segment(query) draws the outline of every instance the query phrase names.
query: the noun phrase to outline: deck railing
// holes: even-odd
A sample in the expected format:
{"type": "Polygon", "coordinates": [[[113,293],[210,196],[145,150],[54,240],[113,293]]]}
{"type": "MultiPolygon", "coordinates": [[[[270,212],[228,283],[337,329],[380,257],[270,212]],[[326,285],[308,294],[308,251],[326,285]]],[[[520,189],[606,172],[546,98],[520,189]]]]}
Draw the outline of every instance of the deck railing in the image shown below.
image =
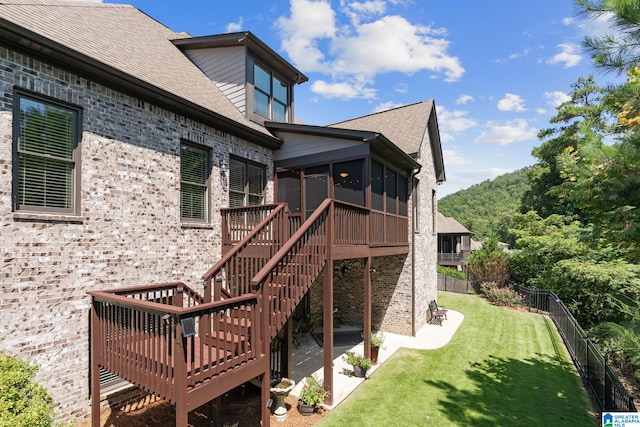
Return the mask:
{"type": "Polygon", "coordinates": [[[93,291],[92,340],[94,363],[162,398],[174,403],[192,389],[221,373],[260,357],[262,344],[259,330],[251,325],[259,325],[258,295],[252,294],[211,303],[201,303],[196,293],[181,283],[175,282],[106,291],[93,291]]]}
{"type": "Polygon", "coordinates": [[[266,205],[255,205],[221,209],[222,243],[224,248],[230,247],[239,242],[276,209],[282,204],[268,204],[266,205]]]}
{"type": "MultiPolygon", "coordinates": [[[[238,296],[251,292],[250,285],[251,279],[280,248],[289,239],[290,231],[286,211],[286,204],[281,204],[269,209],[269,214],[263,217],[258,223],[254,224],[251,232],[247,233],[234,245],[232,249],[226,252],[219,261],[206,272],[202,277],[206,287],[205,294],[207,301],[217,301],[224,295],[225,297],[238,296]]],[[[251,208],[242,209],[242,214],[252,218],[259,218],[267,211],[256,205],[254,214],[251,208]]],[[[240,236],[239,232],[232,232],[235,237],[240,236]]],[[[238,224],[237,220],[234,224],[238,224]]]]}
{"type": "Polygon", "coordinates": [[[393,245],[408,244],[408,217],[372,210],[370,222],[371,234],[371,245],[379,246],[386,245],[393,245]]]}
{"type": "Polygon", "coordinates": [[[266,299],[264,309],[268,316],[265,320],[270,325],[270,338],[274,337],[286,321],[326,263],[327,251],[327,220],[333,209],[333,201],[327,198],[301,226],[289,240],[252,279],[252,288],[261,293],[266,299]]]}
{"type": "Polygon", "coordinates": [[[462,251],[464,252],[452,253],[446,253],[440,252],[437,254],[439,263],[456,263],[461,264],[465,262],[468,258],[470,254],[470,251],[462,251]]]}
{"type": "Polygon", "coordinates": [[[334,214],[335,218],[334,225],[335,229],[334,236],[334,244],[339,245],[365,245],[369,243],[368,228],[368,222],[370,210],[361,206],[338,201],[334,201],[334,214]]]}

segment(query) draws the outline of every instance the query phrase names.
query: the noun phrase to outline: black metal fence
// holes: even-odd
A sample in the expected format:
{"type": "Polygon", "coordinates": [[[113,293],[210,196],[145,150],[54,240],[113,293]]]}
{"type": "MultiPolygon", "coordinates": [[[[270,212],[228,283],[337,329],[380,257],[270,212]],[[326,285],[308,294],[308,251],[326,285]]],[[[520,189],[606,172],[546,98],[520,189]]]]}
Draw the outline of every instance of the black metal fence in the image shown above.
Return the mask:
{"type": "Polygon", "coordinates": [[[563,302],[552,291],[531,289],[515,284],[515,290],[525,297],[525,304],[531,309],[547,312],[555,324],[575,364],[581,375],[590,388],[601,411],[612,411],[633,412],[637,411],[633,398],[620,381],[617,375],[609,365],[596,347],[587,336],[563,302]]]}

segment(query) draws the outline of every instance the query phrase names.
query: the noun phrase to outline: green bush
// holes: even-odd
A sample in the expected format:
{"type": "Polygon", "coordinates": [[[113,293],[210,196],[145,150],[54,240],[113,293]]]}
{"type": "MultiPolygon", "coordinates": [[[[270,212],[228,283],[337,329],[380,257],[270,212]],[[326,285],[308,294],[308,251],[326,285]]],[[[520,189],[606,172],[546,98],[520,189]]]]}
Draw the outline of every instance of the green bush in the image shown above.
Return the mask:
{"type": "Polygon", "coordinates": [[[508,286],[499,287],[496,282],[482,282],[480,285],[481,294],[485,296],[490,302],[496,305],[513,307],[521,305],[524,303],[524,297],[508,286]]]}
{"type": "Polygon", "coordinates": [[[442,275],[444,275],[450,277],[457,278],[462,280],[466,280],[467,278],[465,272],[457,270],[458,269],[438,265],[437,268],[437,272],[442,275]]]}
{"type": "Polygon", "coordinates": [[[54,420],[53,401],[46,389],[32,380],[38,370],[38,366],[32,366],[27,362],[6,354],[4,351],[0,351],[0,427],[47,427],[52,425],[54,420]]]}

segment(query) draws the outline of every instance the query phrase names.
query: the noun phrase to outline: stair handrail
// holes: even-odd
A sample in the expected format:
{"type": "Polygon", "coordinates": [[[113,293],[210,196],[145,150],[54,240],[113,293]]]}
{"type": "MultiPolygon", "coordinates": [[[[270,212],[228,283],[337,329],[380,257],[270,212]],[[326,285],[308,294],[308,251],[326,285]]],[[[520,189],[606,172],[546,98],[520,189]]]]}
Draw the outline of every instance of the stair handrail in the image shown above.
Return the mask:
{"type": "MultiPolygon", "coordinates": [[[[232,258],[237,256],[250,245],[250,244],[276,216],[287,210],[287,203],[279,203],[274,210],[259,223],[241,240],[236,244],[215,263],[208,271],[203,274],[201,278],[205,283],[205,298],[208,298],[208,302],[212,300],[211,295],[211,282],[212,278],[216,277],[224,267],[232,258]]],[[[227,298],[231,298],[233,296],[224,289],[220,287],[219,291],[227,298]]]]}
{"type": "Polygon", "coordinates": [[[276,267],[291,250],[296,243],[300,240],[316,221],[331,205],[333,201],[331,198],[326,198],[313,213],[274,255],[251,280],[251,284],[254,291],[258,290],[261,283],[265,281],[270,272],[276,267]]]}

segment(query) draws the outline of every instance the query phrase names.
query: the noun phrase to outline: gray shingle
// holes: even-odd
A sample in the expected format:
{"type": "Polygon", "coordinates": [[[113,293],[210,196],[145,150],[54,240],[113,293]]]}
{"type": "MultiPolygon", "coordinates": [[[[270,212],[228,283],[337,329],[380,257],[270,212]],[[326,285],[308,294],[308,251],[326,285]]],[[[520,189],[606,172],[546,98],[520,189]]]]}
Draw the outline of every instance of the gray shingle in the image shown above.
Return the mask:
{"type": "Polygon", "coordinates": [[[129,5],[70,2],[50,0],[2,0],[0,4],[0,19],[4,19],[109,66],[156,87],[265,134],[269,134],[265,127],[248,120],[241,112],[237,110],[212,82],[172,43],[173,39],[188,37],[183,33],[176,33],[139,10],[129,5]]]}
{"type": "Polygon", "coordinates": [[[366,130],[381,133],[385,136],[406,153],[412,155],[418,153],[427,131],[427,126],[433,107],[433,100],[428,100],[409,105],[333,124],[328,126],[356,130],[366,130]]]}

